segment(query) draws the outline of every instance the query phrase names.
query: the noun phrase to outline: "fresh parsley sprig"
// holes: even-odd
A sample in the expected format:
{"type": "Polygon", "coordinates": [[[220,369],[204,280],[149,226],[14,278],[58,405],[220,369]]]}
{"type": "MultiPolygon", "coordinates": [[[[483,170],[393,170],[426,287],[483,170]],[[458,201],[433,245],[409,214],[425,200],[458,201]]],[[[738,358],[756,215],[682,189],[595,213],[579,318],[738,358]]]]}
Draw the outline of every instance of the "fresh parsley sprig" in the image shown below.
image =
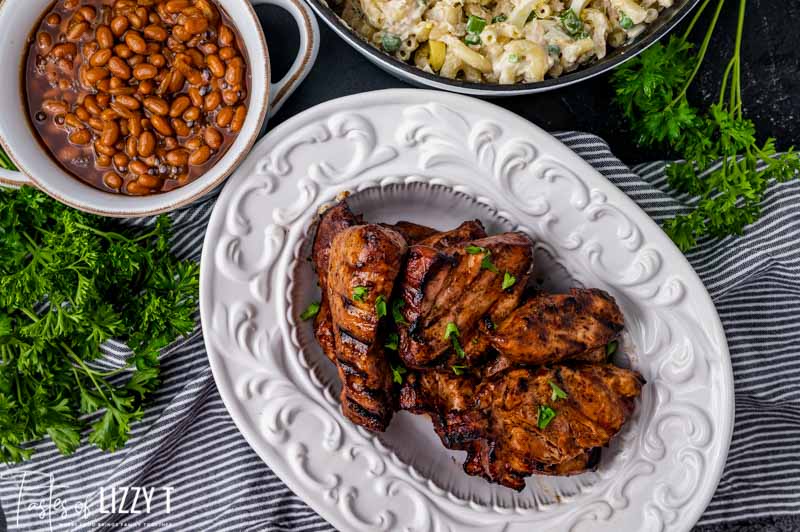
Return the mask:
{"type": "Polygon", "coordinates": [[[642,146],[667,146],[685,160],[667,167],[668,182],[678,191],[696,197],[689,212],[682,213],[666,221],[663,227],[682,251],[689,251],[704,237],[722,237],[741,234],[746,226],[759,218],[761,211],[760,205],[770,180],[785,181],[800,173],[800,157],[791,149],[779,155],[773,138],[758,142],[752,121],[744,117],[741,80],[742,70],[741,50],[747,0],[738,0],[738,23],[732,55],[725,69],[717,101],[704,111],[694,106],[687,98],[687,93],[702,65],[726,0],[718,0],[709,26],[696,53],[688,38],[712,0],[704,0],[682,37],[672,37],[668,43],[655,45],[617,70],[612,79],[616,101],[642,146]]]}
{"type": "Polygon", "coordinates": [[[30,443],[49,435],[62,454],[69,454],[77,448],[88,427],[88,441],[107,451],[117,450],[126,443],[132,423],[143,416],[143,403],[159,383],[158,352],[176,338],[193,330],[198,298],[198,267],[194,262],[177,260],[169,251],[170,221],[163,215],[152,228],[143,231],[113,227],[107,220],[67,208],[34,189],[24,187],[18,191],[0,191],[0,381],[0,462],[17,462],[31,457],[30,443]],[[89,363],[101,357],[100,344],[112,338],[125,342],[134,352],[126,367],[110,371],[97,370],[89,363]]]}

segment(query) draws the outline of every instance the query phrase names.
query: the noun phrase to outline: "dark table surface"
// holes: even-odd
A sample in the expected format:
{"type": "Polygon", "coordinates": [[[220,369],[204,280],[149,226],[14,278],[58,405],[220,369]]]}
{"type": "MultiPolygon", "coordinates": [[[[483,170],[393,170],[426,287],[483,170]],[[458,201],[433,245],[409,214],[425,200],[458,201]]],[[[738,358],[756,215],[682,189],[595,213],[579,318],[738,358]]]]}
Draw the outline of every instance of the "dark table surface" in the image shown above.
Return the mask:
{"type": "MultiPolygon", "coordinates": [[[[746,115],[754,121],[761,137],[777,137],[779,147],[784,149],[800,143],[800,53],[794,43],[798,32],[795,21],[800,20],[800,0],[749,0],[743,49],[743,91],[746,115]]],[[[579,130],[596,134],[604,138],[618,157],[630,164],[671,157],[669,153],[648,151],[637,148],[610,103],[611,91],[607,76],[600,76],[584,83],[543,94],[499,99],[493,101],[548,130],[579,130]]],[[[270,122],[273,126],[316,104],[342,96],[373,90],[411,86],[376,68],[320,22],[322,37],[320,53],[316,65],[304,83],[270,122]]],[[[690,97],[699,106],[716,98],[723,68],[730,56],[736,25],[736,1],[729,0],[711,45],[708,57],[690,97]]],[[[280,10],[261,6],[258,10],[271,47],[272,64],[276,80],[289,68],[299,40],[292,19],[280,10]],[[287,43],[281,47],[273,43],[287,43]]],[[[800,531],[800,517],[777,517],[733,524],[698,528],[697,532],[725,531],[748,532],[800,531]]],[[[698,26],[703,32],[707,25],[701,22],[698,26]]]]}

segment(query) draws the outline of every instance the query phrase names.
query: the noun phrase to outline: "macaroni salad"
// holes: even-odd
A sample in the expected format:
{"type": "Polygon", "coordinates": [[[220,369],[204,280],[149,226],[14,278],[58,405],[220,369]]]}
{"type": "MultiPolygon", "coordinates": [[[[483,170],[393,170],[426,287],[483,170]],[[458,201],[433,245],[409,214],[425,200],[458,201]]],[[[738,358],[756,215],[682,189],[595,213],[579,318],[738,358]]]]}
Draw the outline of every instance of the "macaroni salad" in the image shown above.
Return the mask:
{"type": "Polygon", "coordinates": [[[638,35],[659,16],[661,10],[672,5],[675,0],[342,0],[340,15],[348,25],[380,49],[427,72],[450,78],[468,81],[507,84],[542,81],[546,76],[556,77],[594,59],[604,58],[609,47],[619,47],[638,35]]]}

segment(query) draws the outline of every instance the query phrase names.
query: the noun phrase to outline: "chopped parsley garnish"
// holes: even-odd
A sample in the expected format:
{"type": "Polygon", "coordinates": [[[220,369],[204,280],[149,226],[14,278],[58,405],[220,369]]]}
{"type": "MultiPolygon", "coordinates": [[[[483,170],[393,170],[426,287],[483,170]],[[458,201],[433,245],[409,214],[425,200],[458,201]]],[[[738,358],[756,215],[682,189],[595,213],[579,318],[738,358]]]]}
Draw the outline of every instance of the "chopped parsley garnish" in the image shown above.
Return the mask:
{"type": "Polygon", "coordinates": [[[383,347],[395,351],[397,351],[399,343],[399,335],[396,333],[390,333],[387,338],[387,340],[383,347]]]}
{"type": "Polygon", "coordinates": [[[461,358],[465,358],[467,356],[466,355],[458,340],[456,336],[452,336],[451,340],[452,342],[453,347],[457,355],[461,358]]]}
{"type": "Polygon", "coordinates": [[[403,375],[407,373],[407,369],[401,365],[397,366],[392,365],[391,367],[393,375],[393,381],[398,384],[403,384],[403,375]]]}
{"type": "Polygon", "coordinates": [[[387,315],[387,304],[386,299],[383,295],[379,295],[376,299],[375,303],[375,307],[377,318],[379,319],[387,315]]]}
{"type": "Polygon", "coordinates": [[[485,248],[473,245],[469,245],[465,249],[468,254],[474,255],[484,253],[488,253],[488,250],[485,248]]]}
{"type": "Polygon", "coordinates": [[[555,402],[559,399],[566,399],[568,396],[559,386],[552,381],[548,379],[548,384],[550,385],[552,392],[551,397],[551,401],[555,402]]]}
{"type": "Polygon", "coordinates": [[[392,313],[394,321],[397,325],[406,325],[409,324],[405,321],[401,311],[405,305],[404,301],[400,299],[392,300],[392,313]]]}
{"type": "Polygon", "coordinates": [[[549,55],[558,56],[561,52],[561,48],[557,45],[551,44],[547,46],[547,51],[549,55]]]}
{"type": "Polygon", "coordinates": [[[518,63],[520,59],[518,55],[518,54],[513,53],[508,55],[508,62],[514,64],[518,63]]]}
{"type": "Polygon", "coordinates": [[[507,289],[512,287],[516,282],[516,277],[512,275],[508,272],[505,272],[502,284],[502,290],[507,290],[507,289]]]}
{"type": "Polygon", "coordinates": [[[556,416],[556,411],[549,407],[550,406],[540,405],[538,412],[538,419],[537,424],[538,428],[542,430],[545,429],[556,416]]]}
{"type": "Polygon", "coordinates": [[[445,340],[450,339],[451,335],[459,336],[460,332],[457,326],[454,322],[449,322],[446,327],[444,338],[445,340]]]}
{"type": "Polygon", "coordinates": [[[610,357],[614,355],[618,348],[618,343],[616,340],[611,342],[606,346],[606,353],[607,357],[610,357]]]}
{"type": "Polygon", "coordinates": [[[452,371],[453,370],[454,374],[458,376],[462,375],[467,368],[467,366],[463,365],[455,365],[451,366],[452,371]]]}
{"type": "Polygon", "coordinates": [[[624,12],[620,11],[619,14],[619,23],[620,27],[626,30],[631,28],[634,24],[631,18],[624,12]]]}
{"type": "Polygon", "coordinates": [[[402,40],[396,35],[388,33],[384,33],[382,37],[381,42],[383,50],[389,53],[394,53],[400,48],[402,40]]]}
{"type": "Polygon", "coordinates": [[[504,22],[508,19],[506,15],[498,15],[494,17],[491,19],[492,24],[503,22],[504,22]]]}
{"type": "Polygon", "coordinates": [[[368,293],[368,288],[364,286],[356,286],[353,290],[352,297],[354,301],[364,302],[364,298],[368,293]]]}
{"type": "Polygon", "coordinates": [[[310,319],[315,317],[319,313],[320,307],[320,302],[312,302],[300,315],[301,320],[306,321],[310,319]]]}
{"type": "Polygon", "coordinates": [[[487,252],[484,256],[481,263],[481,269],[485,269],[490,271],[494,273],[499,273],[499,271],[492,261],[491,258],[491,252],[487,252]]]}
{"type": "Polygon", "coordinates": [[[447,325],[444,337],[445,340],[450,339],[452,343],[454,349],[457,355],[462,358],[465,358],[466,355],[462,348],[458,339],[459,333],[460,335],[458,328],[454,322],[449,322],[447,325]]]}
{"type": "Polygon", "coordinates": [[[483,31],[486,25],[486,21],[484,18],[473,15],[470,15],[467,22],[466,29],[467,32],[473,34],[478,34],[483,31]]]}
{"type": "Polygon", "coordinates": [[[578,39],[587,37],[588,35],[585,30],[583,23],[576,13],[571,9],[567,9],[559,16],[563,29],[572,37],[578,39]]]}

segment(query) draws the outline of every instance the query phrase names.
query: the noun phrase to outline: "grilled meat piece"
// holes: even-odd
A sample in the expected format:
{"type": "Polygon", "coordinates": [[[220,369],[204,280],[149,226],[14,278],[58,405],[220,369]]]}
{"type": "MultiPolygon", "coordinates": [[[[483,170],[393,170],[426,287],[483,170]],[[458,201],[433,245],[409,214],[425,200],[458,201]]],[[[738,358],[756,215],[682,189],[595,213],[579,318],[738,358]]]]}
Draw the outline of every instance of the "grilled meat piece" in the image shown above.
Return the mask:
{"type": "MultiPolygon", "coordinates": [[[[457,244],[441,250],[422,244],[411,246],[399,291],[404,304],[403,316],[408,325],[399,327],[400,341],[399,355],[407,367],[422,368],[432,365],[453,347],[452,338],[444,338],[448,324],[453,323],[459,331],[458,340],[470,360],[482,354],[479,350],[473,350],[473,341],[481,331],[481,320],[486,320],[485,328],[489,329],[493,320],[503,318],[517,305],[532,266],[532,241],[523,233],[507,233],[457,244]],[[518,281],[506,291],[501,288],[506,271],[518,281]]],[[[477,345],[482,348],[489,346],[478,341],[477,345]]]]}
{"type": "Polygon", "coordinates": [[[540,294],[527,301],[508,316],[490,336],[489,342],[501,355],[500,360],[506,365],[538,365],[555,363],[567,359],[579,359],[591,361],[603,360],[606,345],[619,336],[624,326],[623,314],[612,297],[604,291],[596,289],[571,289],[569,294],[540,294]]]}
{"type": "Polygon", "coordinates": [[[474,406],[467,411],[446,414],[443,441],[450,441],[469,452],[464,470],[469,474],[482,476],[489,481],[519,490],[524,487],[525,477],[531,474],[555,474],[578,473],[596,463],[595,449],[605,446],[621,428],[631,414],[644,381],[638,373],[608,364],[585,364],[572,367],[564,366],[537,369],[514,369],[482,384],[474,399],[474,406]],[[550,407],[556,414],[544,428],[540,428],[540,407],[550,407]],[[552,382],[567,394],[566,398],[554,398],[552,382]]]}
{"type": "Polygon", "coordinates": [[[381,318],[377,311],[379,299],[388,305],[407,247],[405,240],[396,231],[377,225],[370,224],[350,227],[336,234],[330,247],[328,276],[326,281],[327,295],[334,336],[336,361],[343,387],[341,398],[343,412],[351,421],[373,431],[384,431],[390,420],[393,412],[391,367],[383,351],[383,341],[379,329],[381,318]]]}
{"type": "Polygon", "coordinates": [[[415,244],[440,232],[438,230],[411,222],[405,221],[399,221],[394,224],[380,224],[380,225],[394,230],[401,234],[409,245],[415,244]]]}
{"type": "Polygon", "coordinates": [[[416,243],[420,245],[428,246],[439,249],[444,249],[461,243],[484,238],[488,236],[482,224],[479,220],[473,220],[464,222],[453,230],[435,233],[416,243]]]}
{"type": "Polygon", "coordinates": [[[327,296],[327,279],[329,267],[329,260],[331,244],[336,235],[347,228],[360,224],[362,220],[351,212],[346,202],[342,201],[327,209],[321,216],[318,223],[312,250],[312,262],[316,271],[321,292],[320,310],[314,320],[314,334],[324,353],[329,359],[335,363],[336,359],[334,336],[327,296]]]}

